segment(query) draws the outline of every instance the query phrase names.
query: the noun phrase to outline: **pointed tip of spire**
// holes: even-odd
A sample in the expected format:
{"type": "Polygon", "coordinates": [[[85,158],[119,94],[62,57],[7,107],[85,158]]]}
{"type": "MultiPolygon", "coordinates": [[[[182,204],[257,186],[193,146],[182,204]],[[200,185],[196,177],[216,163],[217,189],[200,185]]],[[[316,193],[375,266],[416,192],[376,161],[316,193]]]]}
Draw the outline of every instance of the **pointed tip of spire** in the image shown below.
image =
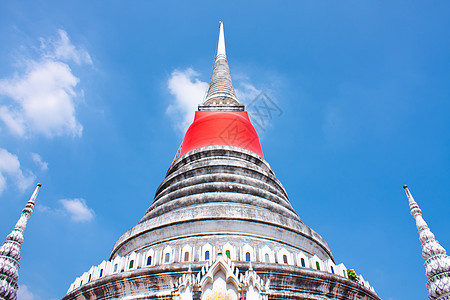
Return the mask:
{"type": "Polygon", "coordinates": [[[427,288],[428,288],[429,299],[444,299],[446,294],[448,296],[448,290],[442,289],[437,287],[448,285],[450,275],[450,257],[446,256],[446,251],[438,242],[425,221],[422,216],[422,212],[408,188],[407,185],[403,185],[408,198],[411,214],[414,218],[416,222],[416,226],[420,237],[419,239],[422,245],[422,256],[425,260],[426,277],[428,278],[427,288]]]}
{"type": "Polygon", "coordinates": [[[34,205],[36,198],[40,188],[43,185],[40,183],[39,182],[36,186],[36,187],[33,193],[28,202],[33,205],[34,205]]]}
{"type": "Polygon", "coordinates": [[[411,192],[410,192],[408,187],[405,183],[405,185],[403,185],[403,187],[406,193],[408,200],[411,201],[411,200],[414,201],[414,197],[413,199],[411,192]]]}
{"type": "Polygon", "coordinates": [[[33,211],[35,200],[39,189],[42,185],[38,183],[30,199],[24,209],[12,232],[8,235],[5,242],[0,247],[0,255],[2,263],[0,266],[0,274],[1,280],[0,284],[3,288],[0,288],[0,299],[16,299],[18,289],[17,280],[19,276],[19,264],[21,257],[21,246],[24,241],[24,232],[26,228],[27,222],[33,211]]]}
{"type": "Polygon", "coordinates": [[[219,36],[217,52],[216,60],[220,58],[226,58],[225,43],[223,26],[223,22],[221,21],[219,21],[220,25],[219,36]]]}
{"type": "Polygon", "coordinates": [[[230,110],[243,111],[245,107],[238,101],[232,84],[230,72],[226,55],[223,22],[220,20],[219,40],[218,38],[217,54],[209,88],[203,104],[199,106],[199,110],[230,110]]]}
{"type": "Polygon", "coordinates": [[[406,193],[408,200],[410,203],[415,202],[415,201],[407,185],[405,185],[407,184],[403,185],[403,187],[406,193]]]}

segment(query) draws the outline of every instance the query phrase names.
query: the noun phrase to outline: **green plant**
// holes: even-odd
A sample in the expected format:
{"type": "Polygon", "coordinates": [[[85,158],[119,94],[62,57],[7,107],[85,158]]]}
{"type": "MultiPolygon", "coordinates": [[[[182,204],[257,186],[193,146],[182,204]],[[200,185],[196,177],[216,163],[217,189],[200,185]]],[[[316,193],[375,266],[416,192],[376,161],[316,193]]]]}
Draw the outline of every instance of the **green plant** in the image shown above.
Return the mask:
{"type": "Polygon", "coordinates": [[[347,275],[349,279],[357,283],[359,282],[359,279],[354,270],[355,269],[347,269],[347,275]]]}

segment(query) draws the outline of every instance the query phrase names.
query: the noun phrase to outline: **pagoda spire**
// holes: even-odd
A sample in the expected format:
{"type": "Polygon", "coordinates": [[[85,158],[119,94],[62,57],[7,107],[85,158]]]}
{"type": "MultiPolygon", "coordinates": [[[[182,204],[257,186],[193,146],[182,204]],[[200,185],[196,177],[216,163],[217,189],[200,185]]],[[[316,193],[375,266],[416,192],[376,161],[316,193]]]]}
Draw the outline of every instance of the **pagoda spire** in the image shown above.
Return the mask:
{"type": "Polygon", "coordinates": [[[199,105],[199,110],[244,110],[244,106],[240,104],[237,98],[233,87],[228,63],[226,55],[223,22],[220,20],[219,39],[218,38],[217,54],[209,88],[205,99],[202,105],[199,105]]]}
{"type": "Polygon", "coordinates": [[[218,42],[218,46],[217,50],[216,61],[219,57],[225,59],[226,59],[225,41],[224,36],[223,23],[221,20],[220,22],[219,37],[218,42]]]}
{"type": "Polygon", "coordinates": [[[445,300],[450,299],[450,257],[446,255],[446,251],[435,238],[434,234],[431,231],[422,216],[422,212],[406,185],[402,186],[405,190],[409,203],[411,214],[414,217],[422,245],[422,256],[425,261],[426,275],[428,280],[427,285],[429,299],[434,300],[445,300]]]}
{"type": "Polygon", "coordinates": [[[21,256],[20,254],[21,246],[24,240],[23,236],[25,228],[34,208],[36,198],[41,184],[38,183],[30,199],[23,210],[19,219],[11,233],[7,236],[6,240],[0,248],[0,299],[9,300],[16,300],[17,296],[18,284],[17,285],[19,264],[21,256]]]}

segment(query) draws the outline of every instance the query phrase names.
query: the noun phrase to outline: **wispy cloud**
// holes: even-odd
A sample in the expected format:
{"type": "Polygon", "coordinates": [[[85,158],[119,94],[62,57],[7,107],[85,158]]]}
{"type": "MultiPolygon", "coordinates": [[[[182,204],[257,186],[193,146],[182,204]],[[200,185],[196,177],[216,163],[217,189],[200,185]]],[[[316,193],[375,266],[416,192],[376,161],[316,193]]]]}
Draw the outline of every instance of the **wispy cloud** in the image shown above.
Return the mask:
{"type": "Polygon", "coordinates": [[[54,207],[48,206],[39,202],[36,206],[36,210],[48,214],[55,216],[62,216],[66,217],[69,216],[72,221],[77,222],[89,222],[95,218],[95,213],[93,209],[89,208],[87,204],[85,199],[79,198],[74,198],[70,199],[63,199],[59,200],[60,207],[54,207]]]}
{"type": "Polygon", "coordinates": [[[323,130],[326,138],[330,141],[334,142],[342,139],[343,138],[342,134],[344,131],[347,132],[346,125],[343,121],[342,117],[342,113],[339,108],[331,105],[328,105],[324,111],[323,130]]]}
{"type": "Polygon", "coordinates": [[[60,209],[54,209],[46,205],[42,204],[42,201],[36,203],[36,210],[45,213],[65,213],[60,209]]]}
{"type": "Polygon", "coordinates": [[[77,198],[73,199],[63,199],[59,201],[62,205],[64,209],[70,216],[73,221],[80,222],[87,222],[92,220],[95,216],[94,210],[88,207],[85,200],[81,198],[77,198]]]}
{"type": "Polygon", "coordinates": [[[18,300],[34,300],[38,298],[33,294],[30,290],[27,285],[21,284],[19,287],[17,297],[18,300]]]}
{"type": "Polygon", "coordinates": [[[59,39],[51,39],[53,38],[45,39],[41,38],[41,49],[44,54],[42,55],[46,58],[54,60],[73,61],[79,65],[84,63],[92,66],[92,60],[88,52],[84,49],[80,47],[75,47],[71,42],[66,31],[58,29],[59,39]]]}
{"type": "Polygon", "coordinates": [[[238,86],[235,90],[237,98],[238,98],[241,103],[248,104],[252,102],[262,91],[263,90],[258,89],[252,84],[248,82],[238,82],[238,86]]]}
{"type": "Polygon", "coordinates": [[[169,92],[174,96],[174,102],[169,105],[166,111],[167,114],[174,120],[176,128],[184,133],[193,120],[194,114],[198,106],[202,101],[205,94],[208,88],[209,84],[198,79],[199,74],[191,68],[189,68],[183,71],[177,70],[173,71],[168,81],[169,92]]]}
{"type": "Polygon", "coordinates": [[[76,118],[75,103],[77,96],[75,89],[80,80],[73,74],[68,62],[91,65],[92,61],[87,51],[76,47],[72,45],[66,32],[59,29],[59,39],[41,39],[40,58],[36,60],[24,58],[25,66],[25,72],[0,80],[0,96],[4,96],[11,101],[0,106],[0,118],[12,134],[21,137],[25,137],[30,133],[41,134],[49,138],[64,135],[81,136],[83,127],[76,118]]]}
{"type": "Polygon", "coordinates": [[[0,194],[4,191],[7,185],[7,179],[12,180],[19,190],[23,191],[32,185],[35,179],[34,175],[31,171],[27,171],[25,175],[20,166],[20,162],[17,156],[13,154],[2,148],[0,148],[0,194]]]}
{"type": "Polygon", "coordinates": [[[48,163],[44,161],[40,155],[36,153],[31,153],[32,160],[39,165],[40,169],[44,171],[47,170],[48,170],[48,163]]]}

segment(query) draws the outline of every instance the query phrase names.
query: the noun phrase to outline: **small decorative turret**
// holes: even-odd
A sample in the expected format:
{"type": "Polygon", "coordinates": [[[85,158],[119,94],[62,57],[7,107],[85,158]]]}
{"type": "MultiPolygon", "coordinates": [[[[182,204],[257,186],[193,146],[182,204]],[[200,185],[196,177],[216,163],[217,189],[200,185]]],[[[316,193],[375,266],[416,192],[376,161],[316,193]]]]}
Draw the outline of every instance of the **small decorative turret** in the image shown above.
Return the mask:
{"type": "Polygon", "coordinates": [[[20,254],[21,246],[24,240],[23,235],[28,221],[33,211],[37,194],[42,184],[38,183],[31,197],[26,206],[23,210],[21,216],[15,226],[11,233],[7,236],[6,240],[0,248],[0,299],[9,300],[16,300],[17,296],[18,284],[17,285],[19,264],[21,256],[20,254]]]}
{"type": "Polygon", "coordinates": [[[434,234],[431,231],[422,216],[422,212],[406,185],[403,186],[407,195],[412,216],[415,218],[418,231],[422,245],[422,256],[425,261],[426,275],[428,280],[427,284],[429,299],[434,300],[446,300],[450,299],[450,257],[446,255],[446,251],[435,238],[434,234]]]}
{"type": "Polygon", "coordinates": [[[224,33],[223,26],[223,22],[220,22],[219,38],[214,68],[209,88],[205,99],[202,105],[199,105],[199,110],[244,110],[244,105],[240,104],[237,98],[233,87],[228,63],[226,55],[224,33]]]}

